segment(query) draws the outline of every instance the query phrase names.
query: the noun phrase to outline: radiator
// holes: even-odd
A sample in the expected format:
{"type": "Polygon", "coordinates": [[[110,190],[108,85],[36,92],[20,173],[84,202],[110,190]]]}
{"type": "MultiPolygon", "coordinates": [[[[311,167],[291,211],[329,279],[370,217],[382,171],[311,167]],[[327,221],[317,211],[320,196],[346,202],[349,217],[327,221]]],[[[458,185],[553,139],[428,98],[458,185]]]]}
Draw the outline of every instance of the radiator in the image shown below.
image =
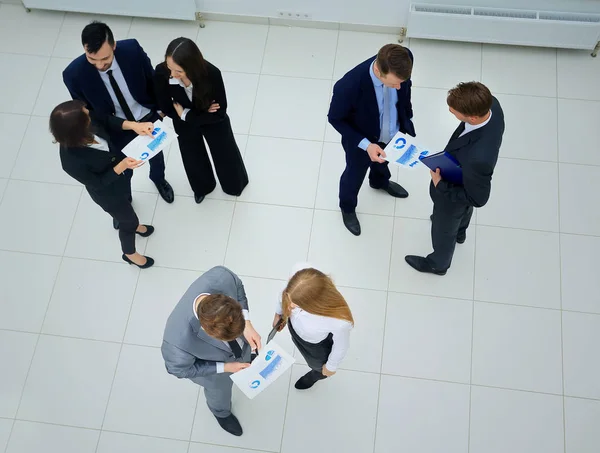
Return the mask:
{"type": "Polygon", "coordinates": [[[592,50],[600,40],[600,14],[588,14],[479,7],[425,4],[413,3],[410,7],[406,33],[407,37],[445,40],[559,48],[582,49],[592,50]]]}

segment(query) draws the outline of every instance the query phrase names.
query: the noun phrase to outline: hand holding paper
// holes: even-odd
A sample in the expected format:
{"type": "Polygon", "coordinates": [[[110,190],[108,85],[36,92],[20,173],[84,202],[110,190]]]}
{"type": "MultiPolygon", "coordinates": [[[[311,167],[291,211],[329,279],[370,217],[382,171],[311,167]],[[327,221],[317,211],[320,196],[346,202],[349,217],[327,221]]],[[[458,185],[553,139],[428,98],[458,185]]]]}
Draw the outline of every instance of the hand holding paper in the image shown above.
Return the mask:
{"type": "Polygon", "coordinates": [[[139,135],[123,148],[122,152],[129,157],[143,161],[149,160],[169,146],[177,136],[174,130],[158,119],[154,124],[150,123],[136,123],[139,130],[134,129],[139,135]],[[146,134],[149,129],[151,134],[146,134]]]}
{"type": "Polygon", "coordinates": [[[256,350],[256,351],[260,350],[261,346],[261,338],[252,325],[250,321],[246,321],[246,326],[243,333],[245,338],[251,346],[252,350],[256,350]]]}
{"type": "Polygon", "coordinates": [[[154,124],[150,122],[145,122],[141,123],[135,122],[131,122],[131,129],[139,135],[147,135],[151,136],[154,129],[154,124]]]}
{"type": "Polygon", "coordinates": [[[248,398],[252,399],[273,383],[289,369],[295,361],[293,357],[282,349],[279,345],[272,341],[263,348],[258,356],[249,367],[230,375],[230,377],[235,384],[248,398]]]}
{"type": "Polygon", "coordinates": [[[378,144],[372,143],[367,147],[367,152],[372,162],[384,163],[386,159],[386,153],[381,148],[378,144]]]}
{"type": "Polygon", "coordinates": [[[418,166],[421,157],[427,156],[430,152],[425,148],[417,144],[414,140],[414,138],[401,132],[398,132],[385,148],[385,160],[392,162],[404,168],[413,168],[418,166]]]}

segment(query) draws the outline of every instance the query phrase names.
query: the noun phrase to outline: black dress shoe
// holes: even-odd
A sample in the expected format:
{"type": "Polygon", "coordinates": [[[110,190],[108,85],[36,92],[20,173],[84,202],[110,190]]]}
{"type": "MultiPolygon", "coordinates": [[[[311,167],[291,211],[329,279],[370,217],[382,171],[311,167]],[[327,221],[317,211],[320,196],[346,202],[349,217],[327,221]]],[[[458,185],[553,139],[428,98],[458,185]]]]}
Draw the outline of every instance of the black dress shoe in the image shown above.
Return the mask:
{"type": "Polygon", "coordinates": [[[205,199],[205,195],[195,195],[194,198],[196,203],[199,204],[205,199]]]}
{"type": "Polygon", "coordinates": [[[135,265],[141,269],[145,269],[150,267],[154,265],[154,261],[151,257],[145,256],[146,260],[147,260],[145,264],[143,265],[139,265],[130,260],[125,254],[122,254],[122,259],[129,264],[135,265]]]}
{"type": "Polygon", "coordinates": [[[159,193],[164,200],[168,203],[172,203],[174,200],[174,192],[172,186],[165,180],[163,180],[163,181],[159,183],[155,183],[156,186],[159,193]]]}
{"type": "Polygon", "coordinates": [[[227,417],[221,418],[215,417],[222,428],[229,433],[235,436],[242,436],[243,432],[242,428],[237,418],[232,414],[227,417]]]}
{"type": "Polygon", "coordinates": [[[136,231],[136,235],[137,234],[142,237],[147,237],[151,235],[155,230],[155,228],[153,226],[149,225],[144,225],[147,229],[147,231],[143,233],[141,232],[136,231]]]}
{"type": "Polygon", "coordinates": [[[327,378],[320,373],[316,371],[311,370],[299,379],[295,384],[295,388],[299,390],[303,390],[311,388],[315,383],[322,379],[327,378]]]}
{"type": "Polygon", "coordinates": [[[377,188],[370,184],[370,187],[376,189],[380,189],[385,191],[392,196],[398,198],[405,198],[409,196],[408,192],[401,186],[393,181],[389,181],[388,187],[384,188],[377,188]]]}
{"type": "Polygon", "coordinates": [[[118,221],[115,219],[113,219],[113,228],[116,230],[118,230],[120,225],[118,221]]]}
{"type": "Polygon", "coordinates": [[[361,234],[361,229],[360,224],[355,212],[349,213],[342,211],[343,221],[346,227],[353,235],[358,236],[361,234]]]}
{"type": "Polygon", "coordinates": [[[405,256],[405,260],[408,264],[419,272],[436,274],[441,276],[446,274],[447,270],[446,269],[442,270],[436,269],[432,267],[429,263],[426,258],[418,256],[410,255],[405,256]]]}

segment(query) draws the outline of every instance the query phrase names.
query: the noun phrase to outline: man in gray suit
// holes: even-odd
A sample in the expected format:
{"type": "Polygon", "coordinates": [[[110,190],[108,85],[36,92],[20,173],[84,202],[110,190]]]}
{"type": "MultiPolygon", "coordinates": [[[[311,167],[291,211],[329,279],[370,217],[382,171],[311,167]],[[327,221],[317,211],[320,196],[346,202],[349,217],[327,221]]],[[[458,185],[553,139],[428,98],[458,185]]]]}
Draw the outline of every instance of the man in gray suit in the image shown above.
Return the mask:
{"type": "Polygon", "coordinates": [[[249,320],[247,299],[243,285],[238,276],[224,266],[217,266],[206,272],[191,285],[174,309],[167,321],[161,350],[168,372],[179,378],[186,378],[204,387],[205,394],[208,406],[222,428],[233,435],[240,436],[243,432],[239,421],[231,412],[232,382],[229,375],[249,366],[252,350],[258,350],[261,346],[261,339],[249,320]]]}

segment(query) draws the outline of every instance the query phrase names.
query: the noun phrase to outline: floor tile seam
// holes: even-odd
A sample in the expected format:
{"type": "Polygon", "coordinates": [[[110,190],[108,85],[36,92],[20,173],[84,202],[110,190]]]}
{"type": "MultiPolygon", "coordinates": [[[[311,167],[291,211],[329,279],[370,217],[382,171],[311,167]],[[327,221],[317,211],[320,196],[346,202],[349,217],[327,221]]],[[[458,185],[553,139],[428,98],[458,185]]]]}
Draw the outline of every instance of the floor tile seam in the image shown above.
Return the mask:
{"type": "MultiPolygon", "coordinates": [[[[597,234],[580,233],[568,231],[549,230],[543,230],[535,228],[517,227],[513,226],[485,223],[481,223],[481,219],[477,219],[477,223],[473,223],[476,227],[480,227],[500,229],[515,230],[530,232],[545,233],[576,236],[583,237],[596,238],[600,237],[600,233],[596,235],[597,234]]],[[[278,207],[283,208],[305,210],[309,211],[312,210],[326,212],[337,212],[337,209],[321,207],[315,208],[303,206],[295,206],[244,200],[232,200],[212,198],[206,199],[214,202],[241,203],[262,206],[278,207]]],[[[428,219],[423,217],[417,217],[398,215],[394,216],[387,214],[357,212],[362,216],[378,217],[402,219],[420,221],[428,221],[428,219]]],[[[53,184],[51,183],[25,180],[17,180],[21,182],[26,182],[34,184],[53,184]]],[[[134,193],[145,194],[153,194],[150,192],[134,191],[134,193]]],[[[178,197],[192,198],[188,195],[176,195],[176,199],[178,197]]],[[[1,250],[18,252],[20,250],[0,249],[1,250]]],[[[58,184],[67,187],[77,187],[79,186],[58,184]]],[[[25,252],[28,253],[35,253],[33,252],[25,252]]]]}
{"type": "MultiPolygon", "coordinates": [[[[130,302],[127,320],[125,326],[119,348],[119,351],[117,356],[110,387],[106,401],[100,427],[100,432],[104,427],[112,394],[114,387],[119,367],[124,345],[124,341],[128,328],[134,301],[138,286],[141,273],[138,269],[135,287],[130,302]]],[[[97,453],[100,443],[100,434],[96,444],[95,452],[97,453]]],[[[156,210],[156,203],[152,218],[153,217],[156,210]]]]}
{"type": "MultiPolygon", "coordinates": [[[[73,227],[75,220],[75,214],[74,212],[67,237],[60,260],[54,280],[48,299],[48,300],[40,326],[40,331],[43,329],[51,303],[52,299],[54,295],[64,259],[64,255],[73,227]]],[[[41,338],[43,337],[38,333],[29,364],[23,381],[23,385],[20,391],[19,401],[15,413],[15,420],[18,415],[21,408],[27,385],[30,375],[41,338]]],[[[79,195],[75,212],[76,212],[82,197],[82,190],[79,195]]],[[[11,433],[7,442],[6,450],[8,450],[8,446],[13,431],[11,428],[11,433]]],[[[16,422],[13,423],[13,430],[16,422]]]]}
{"type": "MultiPolygon", "coordinates": [[[[239,197],[235,197],[233,200],[233,207],[229,229],[223,257],[222,264],[225,265],[227,261],[233,227],[235,220],[235,216],[238,200],[239,202],[239,197]]],[[[248,128],[248,134],[245,134],[247,137],[243,155],[243,160],[246,161],[247,149],[248,148],[249,134],[253,122],[260,83],[260,73],[259,75],[253,99],[248,128]]],[[[264,61],[269,34],[269,30],[267,27],[267,33],[265,37],[265,42],[263,46],[261,65],[261,70],[264,61]]],[[[199,27],[197,37],[197,41],[201,30],[199,27]]]]}
{"type": "MultiPolygon", "coordinates": [[[[88,337],[69,334],[63,334],[52,332],[46,332],[42,330],[38,331],[22,329],[16,329],[0,327],[0,332],[7,332],[31,335],[60,338],[112,344],[124,345],[148,348],[156,349],[160,349],[160,344],[155,344],[143,343],[125,340],[112,340],[88,337]]],[[[582,315],[588,315],[596,317],[600,317],[600,313],[576,312],[563,310],[524,306],[495,303],[490,303],[494,305],[504,305],[517,308],[538,309],[548,311],[574,313],[582,315]]],[[[394,293],[431,298],[443,300],[449,300],[458,302],[473,302],[464,299],[453,299],[437,296],[424,296],[419,294],[401,293],[394,293]]],[[[371,373],[378,373],[382,371],[371,371],[361,370],[354,368],[344,368],[343,366],[339,369],[344,369],[349,371],[353,371],[371,373]]],[[[363,288],[349,287],[338,285],[340,289],[366,290],[363,288]]],[[[476,301],[472,301],[487,304],[491,304],[488,302],[476,301]]],[[[275,279],[275,281],[280,281],[285,282],[285,280],[279,280],[275,279]]],[[[384,343],[385,341],[385,329],[384,331],[384,343]]],[[[241,275],[239,277],[246,277],[241,275]]]]}
{"type": "MultiPolygon", "coordinates": [[[[18,146],[18,150],[15,156],[9,173],[7,178],[8,182],[3,194],[0,200],[0,205],[3,200],[6,194],[8,185],[12,179],[12,175],[17,165],[18,159],[22,149],[25,139],[28,130],[31,123],[31,115],[29,115],[25,129],[18,146]]],[[[41,85],[40,88],[41,90],[41,85]]],[[[37,103],[37,98],[36,101],[37,103]]]]}
{"type": "MultiPolygon", "coordinates": [[[[560,175],[561,169],[560,164],[557,169],[557,194],[558,228],[559,232],[558,239],[559,277],[559,300],[561,312],[560,321],[560,342],[561,364],[562,407],[563,437],[563,452],[567,453],[567,442],[566,438],[567,434],[566,419],[565,386],[565,371],[564,348],[564,326],[562,310],[563,308],[563,282],[562,269],[563,265],[562,256],[562,247],[561,222],[561,190],[560,183],[561,179],[560,175]]],[[[559,113],[560,101],[558,98],[559,88],[559,84],[558,51],[556,51],[556,95],[557,93],[556,109],[559,113]]],[[[560,157],[560,129],[559,116],[557,113],[556,124],[556,131],[557,149],[560,157]]]]}
{"type": "MultiPolygon", "coordinates": [[[[475,313],[475,293],[477,278],[477,227],[478,221],[476,216],[475,240],[473,246],[473,274],[472,291],[471,296],[473,300],[471,307],[471,332],[469,381],[469,412],[468,416],[467,453],[470,453],[471,449],[471,439],[472,417],[472,393],[473,371],[474,337],[475,313]]],[[[481,44],[480,50],[481,54],[480,75],[480,80],[483,80],[483,44],[481,44]]]]}
{"type": "MultiPolygon", "coordinates": [[[[427,293],[421,293],[391,289],[378,289],[340,284],[338,286],[342,288],[402,295],[416,296],[444,300],[475,302],[481,303],[514,307],[527,308],[561,312],[600,316],[600,313],[581,310],[536,306],[481,299],[476,297],[472,299],[454,296],[444,296],[427,293]]],[[[123,264],[115,260],[107,260],[85,257],[64,254],[64,258],[81,261],[88,261],[111,264],[123,264]]],[[[1,252],[38,256],[51,257],[58,258],[63,255],[56,255],[25,251],[5,249],[0,249],[1,252]]],[[[244,274],[240,273],[240,277],[285,282],[285,278],[244,274]]],[[[203,269],[197,269],[159,265],[155,265],[156,268],[178,271],[205,272],[203,269]]],[[[30,333],[36,334],[39,333],[51,335],[51,333],[5,328],[0,328],[2,330],[30,333]]],[[[119,342],[110,340],[98,340],[100,341],[119,342]]]]}
{"type": "MultiPolygon", "coordinates": [[[[600,163],[592,163],[578,162],[565,160],[561,160],[559,156],[557,159],[538,159],[514,156],[500,156],[499,159],[502,160],[520,162],[529,162],[538,164],[543,163],[550,164],[579,166],[577,167],[595,168],[600,167],[600,163]]],[[[257,134],[249,132],[245,133],[235,133],[238,135],[243,135],[248,137],[252,137],[305,142],[331,144],[336,144],[340,146],[339,140],[329,140],[326,138],[318,140],[285,136],[257,134]]],[[[27,116],[37,118],[46,118],[46,115],[40,115],[33,113],[28,114],[5,111],[0,111],[0,114],[27,116]]],[[[63,183],[59,183],[51,181],[39,181],[31,179],[11,178],[10,179],[56,184],[71,185],[76,184],[63,183]]],[[[252,109],[251,122],[254,116],[254,111],[255,101],[252,109]]],[[[327,135],[327,128],[325,128],[325,135],[327,135]]]]}

